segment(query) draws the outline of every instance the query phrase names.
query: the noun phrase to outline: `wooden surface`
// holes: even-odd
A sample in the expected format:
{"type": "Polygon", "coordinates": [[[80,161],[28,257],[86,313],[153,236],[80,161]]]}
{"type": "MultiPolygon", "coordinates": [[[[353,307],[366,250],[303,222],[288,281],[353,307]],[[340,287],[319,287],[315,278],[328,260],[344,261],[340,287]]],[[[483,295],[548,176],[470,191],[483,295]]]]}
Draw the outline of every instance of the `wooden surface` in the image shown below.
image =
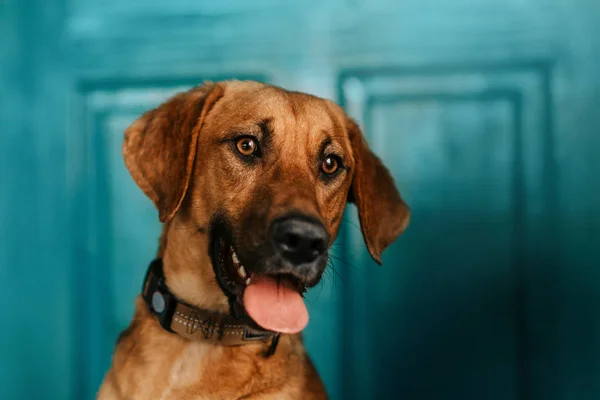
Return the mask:
{"type": "Polygon", "coordinates": [[[600,180],[600,27],[600,4],[596,1],[525,0],[279,1],[104,0],[5,0],[0,3],[0,276],[3,325],[0,331],[0,397],[8,399],[91,399],[108,365],[116,335],[128,322],[146,264],[154,254],[159,227],[155,211],[130,179],[119,156],[122,131],[137,115],[177,90],[208,79],[253,78],[335,99],[364,124],[369,143],[390,167],[414,214],[409,230],[384,257],[384,268],[375,267],[366,255],[352,206],[336,249],[335,270],[309,296],[310,324],[306,332],[307,345],[333,398],[474,399],[597,399],[600,395],[600,180]]]}

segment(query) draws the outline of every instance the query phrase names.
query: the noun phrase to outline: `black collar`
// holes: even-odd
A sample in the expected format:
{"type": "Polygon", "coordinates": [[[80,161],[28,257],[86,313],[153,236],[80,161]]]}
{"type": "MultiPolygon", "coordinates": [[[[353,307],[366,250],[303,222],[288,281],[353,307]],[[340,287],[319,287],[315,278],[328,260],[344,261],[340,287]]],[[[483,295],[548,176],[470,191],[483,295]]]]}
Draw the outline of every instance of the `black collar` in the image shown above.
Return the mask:
{"type": "Polygon", "coordinates": [[[258,341],[266,343],[271,339],[271,344],[265,356],[270,356],[275,352],[280,334],[276,332],[265,330],[257,325],[250,317],[245,314],[237,316],[207,310],[194,307],[176,298],[168,288],[165,281],[162,259],[158,258],[151,262],[145,277],[142,289],[142,296],[152,313],[156,315],[161,326],[167,331],[178,334],[188,339],[193,340],[209,341],[228,346],[234,346],[254,343],[258,341]]]}

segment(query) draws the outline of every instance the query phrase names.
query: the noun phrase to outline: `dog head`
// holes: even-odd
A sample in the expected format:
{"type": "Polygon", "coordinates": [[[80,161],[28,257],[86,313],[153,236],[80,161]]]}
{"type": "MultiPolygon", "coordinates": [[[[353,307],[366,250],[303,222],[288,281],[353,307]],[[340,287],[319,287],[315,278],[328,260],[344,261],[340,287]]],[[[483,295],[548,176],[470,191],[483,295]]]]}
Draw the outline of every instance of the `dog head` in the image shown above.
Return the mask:
{"type": "Polygon", "coordinates": [[[218,282],[213,289],[201,285],[203,292],[212,291],[214,297],[236,296],[256,322],[266,328],[283,332],[296,332],[304,327],[308,318],[300,293],[319,282],[327,264],[328,250],[337,236],[346,202],[354,202],[358,209],[361,228],[367,248],[373,258],[380,264],[382,251],[398,237],[408,224],[409,211],[396,189],[390,173],[368,147],[359,128],[340,107],[330,101],[256,82],[231,81],[204,85],[177,95],[142,116],[126,130],[123,151],[125,162],[135,181],[157,207],[160,219],[174,232],[166,232],[165,254],[171,247],[177,254],[172,256],[196,265],[180,266],[203,281],[218,282]]]}

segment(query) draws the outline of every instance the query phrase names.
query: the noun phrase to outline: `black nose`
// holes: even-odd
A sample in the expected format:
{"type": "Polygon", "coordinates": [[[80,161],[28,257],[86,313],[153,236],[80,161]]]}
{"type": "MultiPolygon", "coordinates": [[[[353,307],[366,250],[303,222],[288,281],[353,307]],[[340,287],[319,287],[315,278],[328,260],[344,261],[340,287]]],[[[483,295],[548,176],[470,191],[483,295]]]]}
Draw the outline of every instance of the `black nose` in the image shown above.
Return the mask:
{"type": "Polygon", "coordinates": [[[296,216],[291,216],[278,219],[273,222],[272,229],[272,237],[275,248],[280,254],[285,259],[294,265],[298,265],[312,262],[326,252],[329,239],[329,235],[321,223],[308,218],[296,216]]]}

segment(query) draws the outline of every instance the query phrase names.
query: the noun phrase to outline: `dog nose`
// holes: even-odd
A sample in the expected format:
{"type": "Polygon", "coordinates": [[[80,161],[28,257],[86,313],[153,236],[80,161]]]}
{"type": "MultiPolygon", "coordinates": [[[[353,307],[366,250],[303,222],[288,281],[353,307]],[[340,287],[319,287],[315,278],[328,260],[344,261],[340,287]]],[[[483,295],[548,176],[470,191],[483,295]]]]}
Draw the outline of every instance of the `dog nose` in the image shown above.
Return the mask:
{"type": "Polygon", "coordinates": [[[329,239],[329,235],[324,227],[321,223],[308,218],[293,216],[279,219],[273,222],[272,229],[272,236],[276,251],[278,251],[282,257],[294,265],[298,265],[312,262],[326,252],[329,239]]]}

